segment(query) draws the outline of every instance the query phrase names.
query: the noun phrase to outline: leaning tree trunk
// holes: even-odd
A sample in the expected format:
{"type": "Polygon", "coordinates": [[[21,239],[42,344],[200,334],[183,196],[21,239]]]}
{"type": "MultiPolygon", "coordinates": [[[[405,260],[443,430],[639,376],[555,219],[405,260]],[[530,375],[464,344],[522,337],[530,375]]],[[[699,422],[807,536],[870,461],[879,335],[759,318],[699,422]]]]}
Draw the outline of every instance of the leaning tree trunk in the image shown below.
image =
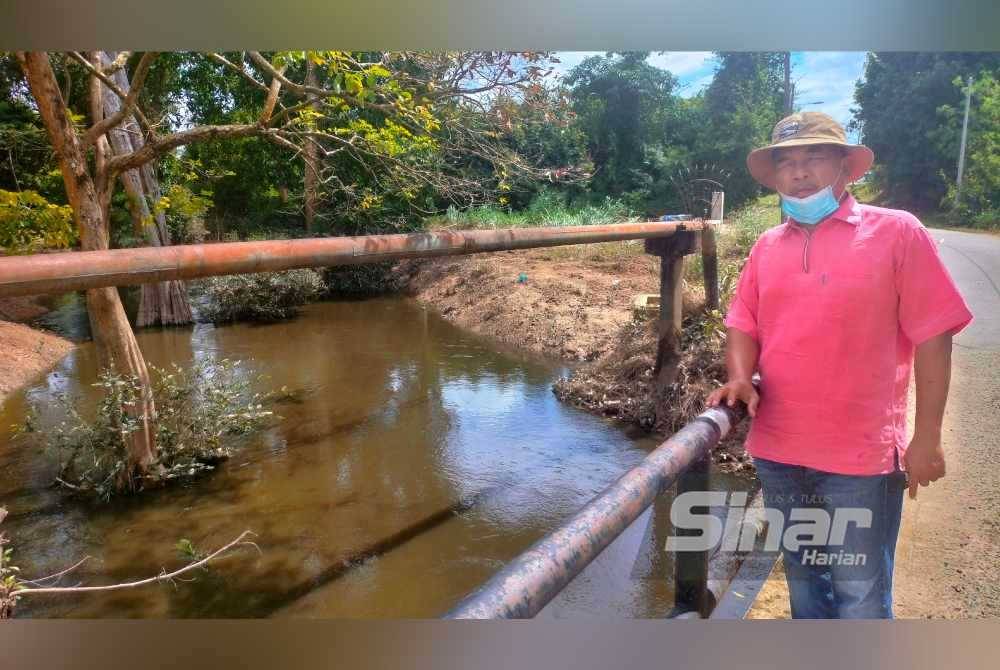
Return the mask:
{"type": "MultiPolygon", "coordinates": [[[[318,197],[318,174],[317,170],[318,150],[314,141],[306,140],[303,154],[304,162],[304,211],[305,229],[308,234],[313,231],[316,213],[318,197]]],[[[311,59],[306,58],[306,67],[305,86],[317,86],[317,80],[315,72],[315,66],[311,59]]]]}
{"type": "MultiPolygon", "coordinates": [[[[171,242],[165,216],[162,211],[153,212],[149,204],[159,202],[161,194],[153,163],[146,163],[140,168],[125,171],[119,176],[129,200],[129,208],[136,235],[145,239],[148,246],[168,246],[171,242]]],[[[193,320],[184,282],[177,280],[141,285],[137,326],[186,324],[193,320]]],[[[142,133],[133,115],[128,115],[120,125],[108,132],[108,138],[114,155],[129,154],[142,148],[145,143],[142,133]]],[[[98,112],[107,118],[115,114],[121,109],[121,99],[104,85],[99,82],[102,103],[98,112]]],[[[127,94],[129,90],[129,80],[124,68],[119,68],[111,76],[119,90],[127,94]]],[[[95,66],[103,69],[115,60],[116,53],[99,51],[94,54],[95,66]]]]}
{"type": "MultiPolygon", "coordinates": [[[[103,250],[108,248],[108,209],[113,185],[102,175],[103,147],[97,144],[98,171],[96,177],[90,173],[84,147],[70,121],[69,115],[47,56],[44,52],[18,52],[18,57],[59,162],[68,198],[80,236],[82,250],[103,250]]],[[[108,287],[87,290],[86,299],[91,329],[102,367],[114,369],[117,373],[136,377],[140,381],[141,393],[135,404],[125,408],[129,415],[136,420],[137,427],[126,435],[128,463],[118,483],[119,488],[131,487],[134,476],[147,474],[156,461],[154,434],[155,409],[147,367],[129,323],[116,288],[108,287]]]]}

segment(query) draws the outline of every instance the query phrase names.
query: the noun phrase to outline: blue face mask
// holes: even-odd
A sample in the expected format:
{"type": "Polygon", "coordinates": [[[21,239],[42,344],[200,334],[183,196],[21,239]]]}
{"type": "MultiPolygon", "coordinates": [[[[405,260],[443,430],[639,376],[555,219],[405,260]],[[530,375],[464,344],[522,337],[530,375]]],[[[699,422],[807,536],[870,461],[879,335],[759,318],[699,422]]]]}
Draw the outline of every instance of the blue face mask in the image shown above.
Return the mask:
{"type": "Polygon", "coordinates": [[[813,225],[821,221],[839,208],[839,203],[833,194],[832,187],[828,186],[816,193],[804,198],[796,198],[781,193],[781,207],[784,213],[800,223],[813,225]]]}
{"type": "Polygon", "coordinates": [[[802,198],[798,198],[778,192],[781,198],[781,207],[784,213],[798,222],[811,225],[819,222],[837,210],[839,203],[833,193],[832,184],[813,194],[802,198]]]}

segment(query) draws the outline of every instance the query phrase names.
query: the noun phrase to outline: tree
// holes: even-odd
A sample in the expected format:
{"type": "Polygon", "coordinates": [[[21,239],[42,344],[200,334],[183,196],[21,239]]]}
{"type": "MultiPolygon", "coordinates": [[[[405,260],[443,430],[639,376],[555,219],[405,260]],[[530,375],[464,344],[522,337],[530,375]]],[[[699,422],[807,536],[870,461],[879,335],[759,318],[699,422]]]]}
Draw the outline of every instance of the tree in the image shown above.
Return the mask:
{"type": "Polygon", "coordinates": [[[571,89],[578,123],[587,139],[589,154],[594,164],[595,174],[590,186],[598,194],[618,196],[634,192],[633,205],[648,199],[654,179],[649,160],[650,148],[664,145],[664,120],[677,103],[672,93],[677,81],[672,74],[647,63],[648,52],[626,52],[619,55],[594,56],[586,59],[570,71],[565,81],[571,89]]]}
{"type": "Polygon", "coordinates": [[[698,152],[698,160],[714,163],[731,175],[725,186],[727,207],[734,208],[759,194],[760,188],[746,170],[746,158],[750,151],[769,142],[771,132],[775,124],[783,117],[785,108],[784,57],[781,52],[717,52],[718,63],[713,79],[704,96],[706,132],[698,152]]]}
{"type": "MultiPolygon", "coordinates": [[[[153,160],[138,167],[122,171],[118,176],[128,197],[129,208],[136,237],[146,241],[147,246],[169,246],[171,240],[162,203],[162,195],[153,160]]],[[[192,316],[185,286],[182,281],[174,280],[141,286],[137,326],[186,324],[191,322],[192,316]]],[[[92,120],[97,121],[122,115],[122,100],[126,100],[130,91],[128,76],[124,67],[113,67],[119,54],[115,52],[94,51],[91,56],[92,65],[109,79],[106,84],[97,76],[92,76],[92,120]]],[[[145,136],[133,113],[125,113],[121,123],[106,133],[106,140],[113,156],[124,156],[142,149],[146,142],[145,136]]]]}
{"type": "MultiPolygon", "coordinates": [[[[1000,223],[1000,72],[982,71],[972,84],[971,102],[965,166],[960,200],[956,204],[956,170],[942,170],[941,177],[948,189],[943,203],[955,221],[985,227],[997,227],[1000,223]]],[[[937,111],[942,124],[932,136],[943,156],[958,156],[964,108],[960,106],[942,105],[937,111]]],[[[957,76],[953,83],[957,88],[964,89],[968,83],[957,76]]]]}
{"type": "Polygon", "coordinates": [[[872,149],[876,158],[875,176],[886,200],[898,206],[922,210],[937,209],[947,191],[947,184],[941,173],[953,175],[957,159],[957,144],[954,151],[937,140],[942,119],[936,110],[943,105],[959,108],[964,104],[963,91],[953,83],[956,77],[964,78],[989,70],[1000,71],[1000,53],[982,53],[872,52],[867,56],[863,78],[856,84],[853,128],[861,130],[861,142],[872,149]]]}
{"type": "MultiPolygon", "coordinates": [[[[303,155],[306,144],[316,147],[318,186],[364,201],[372,196],[342,179],[331,159],[346,158],[364,168],[374,171],[403,199],[414,198],[419,188],[444,197],[474,199],[491,187],[454,170],[450,160],[457,155],[473,155],[507,173],[542,174],[499,143],[491,140],[465,121],[473,117],[461,101],[499,89],[523,87],[538,79],[544,53],[384,54],[367,61],[345,52],[281,52],[268,57],[253,51],[236,63],[220,53],[205,56],[238,76],[253,89],[253,117],[245,107],[238,122],[202,125],[161,133],[138,104],[145,80],[158,54],[144,52],[128,77],[131,87],[126,92],[110,76],[127,64],[130,54],[121,53],[109,64],[105,58],[70,54],[89,74],[92,124],[85,127],[68,106],[47,53],[19,51],[16,55],[58,161],[83,251],[109,248],[109,209],[116,182],[124,176],[148,195],[153,187],[142,175],[145,167],[180,148],[210,142],[262,138],[288,151],[292,157],[303,155]],[[115,133],[126,128],[133,118],[141,129],[145,141],[128,149],[119,139],[120,153],[110,146],[115,133]],[[303,75],[307,58],[323,71],[325,85],[306,84],[290,77],[303,75]],[[121,102],[108,105],[101,84],[121,102]]],[[[146,365],[115,288],[88,289],[86,297],[91,327],[102,366],[139,380],[142,392],[128,411],[128,462],[118,487],[134,487],[141,478],[156,475],[155,409],[146,365]]]]}

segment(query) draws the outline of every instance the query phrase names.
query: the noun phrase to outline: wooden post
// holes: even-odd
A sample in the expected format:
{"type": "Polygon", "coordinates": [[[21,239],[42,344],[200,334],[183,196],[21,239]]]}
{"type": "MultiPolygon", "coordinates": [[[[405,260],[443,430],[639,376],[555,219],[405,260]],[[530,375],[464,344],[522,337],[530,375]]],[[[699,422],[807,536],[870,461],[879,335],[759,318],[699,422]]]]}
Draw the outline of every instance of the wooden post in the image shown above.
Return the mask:
{"type": "MultiPolygon", "coordinates": [[[[702,618],[707,618],[714,606],[714,595],[708,590],[708,574],[709,552],[705,551],[679,551],[675,553],[675,604],[672,616],[688,612],[695,612],[702,618]]],[[[677,479],[676,492],[677,496],[690,491],[704,492],[709,490],[709,460],[707,455],[694,463],[677,479]]],[[[702,536],[702,529],[676,528],[674,532],[678,536],[702,536]]],[[[691,510],[692,514],[706,515],[710,513],[708,506],[693,506],[691,510]]]]}
{"type": "MultiPolygon", "coordinates": [[[[718,270],[716,235],[713,229],[707,227],[702,230],[701,237],[703,272],[706,300],[705,307],[708,312],[720,309],[720,304],[718,270]]],[[[712,193],[712,199],[710,219],[719,221],[723,220],[724,200],[724,192],[718,191],[712,193]]]]}
{"type": "Polygon", "coordinates": [[[680,356],[680,335],[682,319],[683,256],[694,252],[697,246],[698,238],[693,231],[679,231],[670,237],[649,239],[645,240],[645,252],[661,257],[660,286],[660,312],[658,322],[658,342],[656,362],[654,369],[657,390],[665,390],[675,379],[680,356]]]}

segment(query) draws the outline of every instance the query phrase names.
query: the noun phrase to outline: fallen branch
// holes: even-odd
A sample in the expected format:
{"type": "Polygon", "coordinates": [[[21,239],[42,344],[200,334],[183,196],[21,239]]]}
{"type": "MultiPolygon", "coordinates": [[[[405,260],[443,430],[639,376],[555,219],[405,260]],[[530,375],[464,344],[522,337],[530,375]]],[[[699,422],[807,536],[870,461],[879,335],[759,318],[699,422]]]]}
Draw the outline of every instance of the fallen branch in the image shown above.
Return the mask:
{"type": "MultiPolygon", "coordinates": [[[[102,586],[52,587],[36,588],[17,588],[11,591],[10,595],[18,598],[27,595],[49,594],[56,593],[72,593],[106,591],[134,588],[172,579],[198,568],[236,546],[242,544],[253,546],[260,551],[259,547],[254,542],[244,541],[247,536],[255,535],[251,530],[246,530],[235,539],[229,543],[196,562],[169,573],[162,573],[156,576],[136,581],[102,586]]],[[[56,574],[64,574],[73,568],[56,574]]],[[[82,562],[73,567],[79,566],[82,562]]]]}

